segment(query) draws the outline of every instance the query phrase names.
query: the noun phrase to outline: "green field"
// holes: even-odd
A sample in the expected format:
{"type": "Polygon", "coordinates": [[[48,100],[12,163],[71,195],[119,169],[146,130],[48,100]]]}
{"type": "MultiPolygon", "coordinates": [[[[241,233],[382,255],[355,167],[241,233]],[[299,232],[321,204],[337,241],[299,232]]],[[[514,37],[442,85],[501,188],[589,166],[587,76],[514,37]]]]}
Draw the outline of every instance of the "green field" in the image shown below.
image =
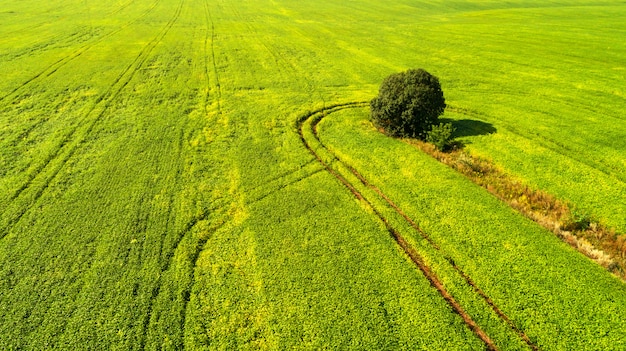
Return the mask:
{"type": "Polygon", "coordinates": [[[626,3],[615,1],[484,1],[405,0],[397,1],[177,0],[51,0],[0,0],[0,301],[0,350],[308,349],[539,350],[626,350],[626,284],[458,173],[406,143],[386,137],[371,126],[367,102],[374,97],[383,78],[392,73],[421,67],[439,77],[449,107],[443,117],[454,123],[468,153],[488,159],[513,178],[564,200],[620,233],[626,233],[626,20],[626,3]]]}

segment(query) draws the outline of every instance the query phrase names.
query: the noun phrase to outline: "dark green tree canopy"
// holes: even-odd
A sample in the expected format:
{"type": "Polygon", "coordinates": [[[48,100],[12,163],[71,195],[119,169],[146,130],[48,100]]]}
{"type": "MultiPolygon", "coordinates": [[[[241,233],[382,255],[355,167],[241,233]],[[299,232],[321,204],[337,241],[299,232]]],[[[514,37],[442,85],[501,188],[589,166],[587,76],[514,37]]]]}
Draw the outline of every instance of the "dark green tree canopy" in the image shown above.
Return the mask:
{"type": "Polygon", "coordinates": [[[378,95],[370,102],[371,112],[371,119],[374,125],[383,129],[386,134],[397,137],[408,137],[424,139],[432,126],[437,124],[438,118],[443,112],[446,106],[445,101],[438,78],[422,69],[412,69],[407,71],[390,75],[382,83],[378,95]]]}

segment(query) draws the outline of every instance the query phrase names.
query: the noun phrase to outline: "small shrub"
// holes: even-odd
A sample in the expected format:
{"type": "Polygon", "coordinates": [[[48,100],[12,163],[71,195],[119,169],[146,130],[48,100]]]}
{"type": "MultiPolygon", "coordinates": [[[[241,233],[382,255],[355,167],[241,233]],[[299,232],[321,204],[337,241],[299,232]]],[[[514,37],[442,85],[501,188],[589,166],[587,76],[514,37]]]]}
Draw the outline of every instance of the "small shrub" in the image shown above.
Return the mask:
{"type": "Polygon", "coordinates": [[[581,212],[577,210],[571,211],[571,213],[565,224],[564,229],[570,231],[582,231],[587,230],[591,226],[592,222],[592,218],[586,214],[581,212]]]}
{"type": "Polygon", "coordinates": [[[446,151],[450,149],[453,145],[453,139],[454,128],[451,123],[441,123],[438,125],[433,125],[431,129],[427,134],[426,140],[434,145],[440,151],[446,151]]]}

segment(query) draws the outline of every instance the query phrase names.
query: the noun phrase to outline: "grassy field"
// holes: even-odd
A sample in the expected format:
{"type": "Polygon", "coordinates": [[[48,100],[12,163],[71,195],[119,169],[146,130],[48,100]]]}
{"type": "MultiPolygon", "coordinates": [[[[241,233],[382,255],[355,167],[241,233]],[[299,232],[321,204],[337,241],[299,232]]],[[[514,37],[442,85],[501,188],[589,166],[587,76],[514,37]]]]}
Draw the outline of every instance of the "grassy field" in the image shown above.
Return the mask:
{"type": "Polygon", "coordinates": [[[395,1],[320,1],[156,0],[96,2],[92,0],[8,1],[0,6],[0,266],[0,349],[282,349],[286,348],[476,350],[495,348],[502,350],[620,350],[626,348],[626,285],[463,177],[410,146],[385,137],[371,127],[364,103],[372,99],[385,75],[421,66],[440,78],[449,107],[444,117],[453,121],[469,153],[488,159],[514,178],[555,195],[622,233],[626,232],[626,183],[625,66],[626,5],[611,1],[395,1]]]}

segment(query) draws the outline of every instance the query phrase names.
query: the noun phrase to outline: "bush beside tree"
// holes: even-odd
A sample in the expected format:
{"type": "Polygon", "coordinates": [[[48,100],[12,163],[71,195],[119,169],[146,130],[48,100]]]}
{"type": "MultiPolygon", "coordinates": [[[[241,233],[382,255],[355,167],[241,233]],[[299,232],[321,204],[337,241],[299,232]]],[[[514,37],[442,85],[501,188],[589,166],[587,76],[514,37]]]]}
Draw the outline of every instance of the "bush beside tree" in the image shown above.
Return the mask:
{"type": "Polygon", "coordinates": [[[453,134],[455,129],[451,123],[441,123],[438,125],[433,125],[431,129],[427,135],[426,141],[433,144],[439,151],[447,151],[453,148],[454,142],[453,134]]]}

